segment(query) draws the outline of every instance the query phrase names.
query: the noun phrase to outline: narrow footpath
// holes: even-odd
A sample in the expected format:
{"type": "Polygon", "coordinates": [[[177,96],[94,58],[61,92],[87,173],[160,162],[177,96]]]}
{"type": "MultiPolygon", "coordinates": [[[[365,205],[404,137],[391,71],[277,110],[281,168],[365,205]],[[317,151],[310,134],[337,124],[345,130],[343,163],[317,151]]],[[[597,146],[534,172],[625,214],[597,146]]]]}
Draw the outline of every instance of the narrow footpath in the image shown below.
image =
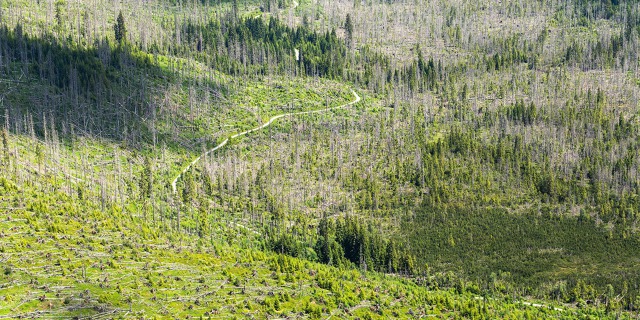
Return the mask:
{"type": "Polygon", "coordinates": [[[347,107],[359,102],[361,98],[353,89],[352,92],[355,98],[354,100],[346,104],[334,107],[309,111],[294,112],[281,114],[271,117],[268,121],[257,127],[232,135],[213,148],[203,153],[188,164],[174,179],[171,184],[174,195],[177,192],[177,182],[189,169],[199,162],[202,158],[223,147],[231,140],[242,136],[265,128],[271,125],[276,120],[288,116],[293,116],[325,112],[336,109],[347,107]]]}

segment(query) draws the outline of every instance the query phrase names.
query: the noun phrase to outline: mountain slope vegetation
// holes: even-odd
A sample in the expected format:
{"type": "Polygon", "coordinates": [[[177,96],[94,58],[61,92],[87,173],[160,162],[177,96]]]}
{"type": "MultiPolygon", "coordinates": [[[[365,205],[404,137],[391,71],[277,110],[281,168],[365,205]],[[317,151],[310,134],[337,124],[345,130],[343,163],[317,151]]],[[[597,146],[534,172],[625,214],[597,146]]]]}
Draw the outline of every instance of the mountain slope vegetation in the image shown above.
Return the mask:
{"type": "Polygon", "coordinates": [[[421,318],[634,318],[640,310],[639,236],[640,188],[639,58],[640,4],[636,1],[323,1],[179,1],[7,0],[0,5],[0,173],[0,317],[211,318],[421,318]],[[293,113],[241,137],[236,134],[260,127],[275,115],[293,113]],[[207,152],[230,137],[225,147],[207,152]],[[362,100],[352,104],[354,91],[362,100]]]}

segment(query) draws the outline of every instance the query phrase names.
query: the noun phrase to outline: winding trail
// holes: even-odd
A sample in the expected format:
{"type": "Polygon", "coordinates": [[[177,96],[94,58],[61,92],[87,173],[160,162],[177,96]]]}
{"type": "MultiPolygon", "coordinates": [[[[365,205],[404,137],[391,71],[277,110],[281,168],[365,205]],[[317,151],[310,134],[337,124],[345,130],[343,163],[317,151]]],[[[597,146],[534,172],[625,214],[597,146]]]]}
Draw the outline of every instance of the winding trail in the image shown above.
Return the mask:
{"type": "Polygon", "coordinates": [[[265,128],[272,124],[276,120],[283,117],[326,112],[332,110],[342,108],[353,105],[361,100],[361,97],[353,90],[351,90],[356,99],[352,101],[339,106],[309,111],[305,111],[286,113],[271,117],[268,121],[257,127],[232,135],[213,148],[203,153],[192,161],[179,173],[171,183],[172,189],[174,194],[177,193],[177,182],[182,176],[187,171],[204,157],[217,150],[223,147],[231,140],[242,136],[265,128]]]}

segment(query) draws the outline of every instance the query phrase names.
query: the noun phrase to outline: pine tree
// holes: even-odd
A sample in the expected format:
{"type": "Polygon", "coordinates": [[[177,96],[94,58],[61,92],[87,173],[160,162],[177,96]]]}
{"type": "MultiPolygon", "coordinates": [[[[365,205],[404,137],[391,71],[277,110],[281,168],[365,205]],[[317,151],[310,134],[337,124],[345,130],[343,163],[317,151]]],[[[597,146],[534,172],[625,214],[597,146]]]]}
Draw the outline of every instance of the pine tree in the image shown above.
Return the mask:
{"type": "Polygon", "coordinates": [[[347,14],[344,28],[345,27],[347,42],[347,43],[350,47],[352,42],[354,27],[353,22],[350,14],[347,14]]]}
{"type": "Polygon", "coordinates": [[[122,42],[126,41],[126,30],[125,21],[122,12],[120,11],[118,16],[117,19],[116,24],[114,24],[114,28],[115,38],[118,43],[122,43],[122,42]]]}
{"type": "Polygon", "coordinates": [[[153,178],[153,174],[151,161],[149,157],[145,155],[144,164],[144,168],[141,174],[139,182],[140,192],[140,197],[143,199],[147,199],[151,197],[153,178]]]}
{"type": "Polygon", "coordinates": [[[8,136],[7,129],[5,128],[3,128],[1,134],[2,141],[3,147],[3,153],[5,167],[9,162],[9,149],[8,136]]]}
{"type": "Polygon", "coordinates": [[[182,192],[182,199],[185,204],[190,204],[193,200],[193,198],[195,194],[195,182],[190,168],[189,170],[188,170],[184,173],[183,178],[184,186],[182,192]]]}

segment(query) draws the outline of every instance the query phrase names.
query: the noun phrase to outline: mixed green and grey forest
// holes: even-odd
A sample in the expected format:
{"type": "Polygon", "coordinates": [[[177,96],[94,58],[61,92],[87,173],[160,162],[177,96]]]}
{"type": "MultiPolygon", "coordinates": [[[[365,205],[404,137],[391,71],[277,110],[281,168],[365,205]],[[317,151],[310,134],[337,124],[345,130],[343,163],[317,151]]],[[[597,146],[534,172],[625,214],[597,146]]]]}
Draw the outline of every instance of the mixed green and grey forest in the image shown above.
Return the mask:
{"type": "Polygon", "coordinates": [[[0,318],[342,318],[637,319],[640,312],[640,3],[634,0],[451,0],[1,0],[0,9],[0,318]]]}

